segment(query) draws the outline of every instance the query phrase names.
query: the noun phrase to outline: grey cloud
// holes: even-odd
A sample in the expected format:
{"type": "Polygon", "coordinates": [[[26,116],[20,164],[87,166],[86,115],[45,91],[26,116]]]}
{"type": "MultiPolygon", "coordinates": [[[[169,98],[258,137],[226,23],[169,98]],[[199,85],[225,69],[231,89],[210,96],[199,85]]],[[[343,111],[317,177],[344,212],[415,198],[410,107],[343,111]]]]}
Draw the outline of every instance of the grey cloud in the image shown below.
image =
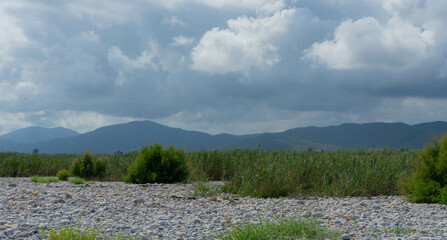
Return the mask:
{"type": "Polygon", "coordinates": [[[326,0],[322,1],[248,1],[240,7],[240,1],[222,1],[214,2],[174,0],[165,2],[151,1],[64,1],[38,2],[22,0],[23,7],[3,8],[5,16],[18,20],[9,26],[18,34],[0,39],[6,50],[0,53],[0,132],[31,125],[70,127],[84,131],[103,125],[138,119],[151,119],[175,126],[215,133],[221,132],[242,133],[285,130],[297,126],[338,124],[344,122],[399,121],[413,123],[447,118],[439,109],[447,108],[446,95],[442,90],[447,88],[446,33],[445,1],[428,1],[403,9],[390,5],[391,10],[383,7],[387,1],[326,0]],[[416,45],[405,45],[402,41],[415,38],[416,45]],[[387,36],[392,40],[390,46],[380,42],[387,36]],[[396,18],[396,27],[392,28],[389,19],[396,18]],[[369,44],[365,44],[364,38],[373,39],[369,44]],[[216,48],[220,54],[210,56],[216,48]]]}

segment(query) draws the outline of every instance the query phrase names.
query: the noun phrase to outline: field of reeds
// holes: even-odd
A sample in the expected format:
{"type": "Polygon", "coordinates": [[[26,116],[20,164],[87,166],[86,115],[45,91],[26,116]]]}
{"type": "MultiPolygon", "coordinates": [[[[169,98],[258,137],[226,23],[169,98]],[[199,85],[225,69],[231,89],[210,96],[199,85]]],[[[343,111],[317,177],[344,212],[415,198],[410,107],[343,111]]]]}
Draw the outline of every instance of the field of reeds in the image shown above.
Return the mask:
{"type": "MultiPolygon", "coordinates": [[[[395,151],[385,150],[377,151],[367,150],[328,152],[321,153],[305,151],[300,152],[290,151],[230,150],[232,151],[206,151],[187,153],[186,159],[189,170],[188,182],[224,181],[225,185],[222,190],[244,196],[263,197],[272,197],[329,196],[337,197],[356,196],[393,195],[399,194],[399,182],[404,181],[413,171],[418,160],[418,151],[395,151]]],[[[73,161],[78,155],[70,154],[48,155],[35,153],[31,154],[19,153],[0,153],[0,177],[55,176],[58,171],[64,169],[69,169],[73,161]]],[[[125,153],[127,154],[118,153],[110,155],[97,155],[107,162],[106,172],[103,178],[97,180],[110,181],[121,181],[128,168],[137,156],[138,152],[125,153]]]]}

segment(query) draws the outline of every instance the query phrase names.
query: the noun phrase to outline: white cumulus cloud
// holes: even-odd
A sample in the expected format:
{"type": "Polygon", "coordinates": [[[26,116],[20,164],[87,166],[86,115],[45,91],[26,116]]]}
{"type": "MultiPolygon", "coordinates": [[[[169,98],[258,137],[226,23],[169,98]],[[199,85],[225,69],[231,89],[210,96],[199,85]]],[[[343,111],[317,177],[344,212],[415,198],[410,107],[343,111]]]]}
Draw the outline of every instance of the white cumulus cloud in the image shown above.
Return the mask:
{"type": "Polygon", "coordinates": [[[314,43],[311,48],[305,50],[305,58],[309,59],[315,62],[326,65],[328,68],[337,69],[380,68],[405,68],[424,59],[428,56],[431,42],[430,34],[428,34],[422,29],[413,25],[409,22],[396,17],[391,19],[383,25],[373,17],[366,17],[355,21],[350,19],[345,21],[338,26],[335,31],[333,40],[328,40],[321,42],[314,43]]]}
{"type": "Polygon", "coordinates": [[[191,57],[193,62],[190,68],[194,70],[215,74],[238,73],[246,73],[250,71],[254,68],[264,69],[269,68],[280,61],[280,57],[277,52],[278,48],[273,42],[283,33],[286,32],[289,24],[293,22],[293,18],[295,14],[295,9],[286,9],[275,13],[271,16],[258,18],[242,16],[228,21],[228,29],[215,28],[205,33],[196,47],[192,50],[191,57]]]}

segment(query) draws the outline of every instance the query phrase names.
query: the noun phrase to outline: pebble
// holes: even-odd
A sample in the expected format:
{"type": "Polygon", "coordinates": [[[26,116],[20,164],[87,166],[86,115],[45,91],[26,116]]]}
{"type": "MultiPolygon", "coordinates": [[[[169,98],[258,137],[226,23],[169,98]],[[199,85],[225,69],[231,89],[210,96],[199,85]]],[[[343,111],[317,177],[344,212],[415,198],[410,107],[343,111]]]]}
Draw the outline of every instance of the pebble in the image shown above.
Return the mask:
{"type": "Polygon", "coordinates": [[[351,239],[351,236],[348,234],[343,234],[342,233],[341,238],[345,240],[346,239],[351,239]]]}
{"type": "Polygon", "coordinates": [[[447,209],[445,205],[435,204],[413,204],[406,202],[403,196],[356,197],[342,198],[313,197],[309,198],[260,199],[223,194],[211,197],[192,197],[192,184],[127,184],[120,182],[98,182],[87,187],[63,182],[44,184],[30,182],[28,178],[0,178],[0,232],[0,239],[43,239],[39,228],[46,230],[60,226],[99,226],[108,237],[121,233],[144,236],[148,239],[216,239],[218,234],[234,225],[242,224],[247,221],[259,222],[260,218],[272,218],[282,216],[289,218],[313,218],[320,222],[322,226],[330,228],[340,234],[340,239],[447,239],[447,209]]]}

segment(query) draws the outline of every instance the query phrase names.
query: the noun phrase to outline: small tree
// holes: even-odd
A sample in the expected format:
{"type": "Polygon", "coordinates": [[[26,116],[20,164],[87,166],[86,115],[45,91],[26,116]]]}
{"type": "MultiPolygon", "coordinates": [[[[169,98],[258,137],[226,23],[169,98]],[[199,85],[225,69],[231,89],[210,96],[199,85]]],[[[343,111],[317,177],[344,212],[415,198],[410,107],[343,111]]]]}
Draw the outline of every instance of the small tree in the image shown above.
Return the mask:
{"type": "Polygon", "coordinates": [[[428,145],[420,154],[420,160],[414,172],[408,182],[401,184],[402,190],[408,195],[410,202],[421,203],[438,203],[447,204],[447,134],[438,141],[434,141],[432,145],[428,145]]]}
{"type": "Polygon", "coordinates": [[[149,147],[146,146],[141,148],[140,152],[136,159],[128,169],[127,175],[123,176],[123,180],[128,183],[137,183],[141,184],[148,183],[168,183],[181,182],[186,180],[188,175],[188,170],[186,164],[186,153],[182,150],[177,150],[172,146],[164,150],[160,144],[156,144],[149,147]]]}

